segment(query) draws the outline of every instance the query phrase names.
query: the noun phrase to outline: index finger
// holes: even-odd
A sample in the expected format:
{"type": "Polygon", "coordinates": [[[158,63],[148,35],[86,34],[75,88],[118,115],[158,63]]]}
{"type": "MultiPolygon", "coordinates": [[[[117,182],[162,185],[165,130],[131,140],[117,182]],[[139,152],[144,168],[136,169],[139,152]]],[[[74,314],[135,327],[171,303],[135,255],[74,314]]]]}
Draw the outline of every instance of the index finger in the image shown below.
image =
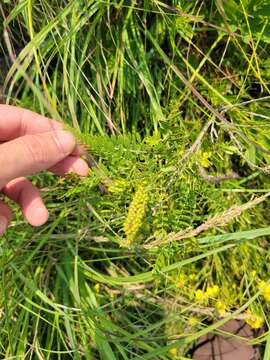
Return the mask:
{"type": "Polygon", "coordinates": [[[14,106],[6,105],[0,105],[0,141],[7,141],[12,140],[18,137],[30,134],[34,134],[53,131],[62,129],[63,125],[59,122],[40,115],[29,110],[22,108],[14,106]]]}

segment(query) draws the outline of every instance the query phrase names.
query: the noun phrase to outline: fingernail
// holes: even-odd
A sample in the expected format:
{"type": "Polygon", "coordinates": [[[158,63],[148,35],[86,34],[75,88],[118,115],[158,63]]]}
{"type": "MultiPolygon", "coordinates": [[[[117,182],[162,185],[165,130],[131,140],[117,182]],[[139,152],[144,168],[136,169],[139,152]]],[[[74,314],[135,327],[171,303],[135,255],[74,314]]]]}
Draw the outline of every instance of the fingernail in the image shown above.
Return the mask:
{"type": "Polygon", "coordinates": [[[8,226],[8,221],[6,217],[2,216],[0,216],[0,235],[3,235],[6,230],[8,226]]]}
{"type": "Polygon", "coordinates": [[[53,130],[57,131],[58,130],[62,130],[63,128],[63,124],[59,122],[53,121],[51,124],[51,125],[53,129],[53,130]]]}
{"type": "Polygon", "coordinates": [[[89,172],[89,168],[85,161],[82,159],[77,159],[74,163],[71,168],[71,172],[73,172],[81,176],[87,176],[89,172]]]}
{"type": "Polygon", "coordinates": [[[71,153],[75,147],[76,145],[76,141],[73,135],[70,133],[66,131],[61,131],[57,130],[54,134],[55,140],[57,144],[59,149],[62,153],[67,155],[71,153]]]}

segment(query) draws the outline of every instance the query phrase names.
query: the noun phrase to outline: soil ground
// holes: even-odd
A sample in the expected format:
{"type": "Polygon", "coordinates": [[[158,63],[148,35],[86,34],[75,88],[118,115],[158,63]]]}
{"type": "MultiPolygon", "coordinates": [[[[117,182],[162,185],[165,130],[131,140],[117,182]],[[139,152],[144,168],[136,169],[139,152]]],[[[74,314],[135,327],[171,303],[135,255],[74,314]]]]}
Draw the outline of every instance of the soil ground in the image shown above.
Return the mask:
{"type": "MultiPolygon", "coordinates": [[[[193,360],[260,360],[260,355],[258,349],[251,346],[242,342],[236,341],[232,336],[227,338],[223,336],[218,335],[216,336],[212,335],[208,335],[201,338],[198,345],[197,349],[193,356],[193,360]]],[[[230,321],[224,326],[220,329],[232,334],[236,334],[244,338],[252,338],[253,336],[250,326],[241,321],[234,320],[230,321]]]]}

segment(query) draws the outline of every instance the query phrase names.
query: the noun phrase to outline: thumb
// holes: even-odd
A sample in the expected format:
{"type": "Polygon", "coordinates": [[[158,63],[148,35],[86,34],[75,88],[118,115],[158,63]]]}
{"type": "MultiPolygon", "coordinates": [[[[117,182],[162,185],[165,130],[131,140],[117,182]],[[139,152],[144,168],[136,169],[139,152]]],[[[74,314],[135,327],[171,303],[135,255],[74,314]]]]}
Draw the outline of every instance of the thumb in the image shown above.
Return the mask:
{"type": "Polygon", "coordinates": [[[63,131],[54,131],[56,132],[51,132],[32,135],[26,135],[0,145],[0,189],[7,183],[15,178],[28,175],[48,169],[69,155],[74,149],[76,145],[75,138],[69,132],[63,131]]]}

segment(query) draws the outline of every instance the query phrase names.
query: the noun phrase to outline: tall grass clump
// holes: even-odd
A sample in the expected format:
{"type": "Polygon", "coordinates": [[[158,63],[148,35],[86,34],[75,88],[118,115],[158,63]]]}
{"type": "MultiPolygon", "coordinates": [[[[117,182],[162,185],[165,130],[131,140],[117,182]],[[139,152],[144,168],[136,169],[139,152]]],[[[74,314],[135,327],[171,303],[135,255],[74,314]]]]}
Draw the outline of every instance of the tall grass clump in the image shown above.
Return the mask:
{"type": "Polygon", "coordinates": [[[16,1],[10,0],[0,4],[2,40],[0,62],[8,71],[2,82],[5,102],[22,106],[62,121],[88,149],[88,159],[92,167],[87,178],[81,179],[72,175],[60,179],[51,174],[38,174],[30,179],[40,187],[50,213],[50,221],[39,230],[26,226],[18,210],[9,230],[0,242],[0,359],[184,359],[192,357],[198,339],[206,334],[225,334],[219,328],[232,319],[244,321],[253,329],[253,339],[247,340],[236,334],[235,338],[259,347],[262,358],[269,359],[270,345],[269,318],[270,302],[269,227],[270,163],[270,89],[270,39],[269,6],[267,0],[143,1],[26,0],[16,1]]]}

